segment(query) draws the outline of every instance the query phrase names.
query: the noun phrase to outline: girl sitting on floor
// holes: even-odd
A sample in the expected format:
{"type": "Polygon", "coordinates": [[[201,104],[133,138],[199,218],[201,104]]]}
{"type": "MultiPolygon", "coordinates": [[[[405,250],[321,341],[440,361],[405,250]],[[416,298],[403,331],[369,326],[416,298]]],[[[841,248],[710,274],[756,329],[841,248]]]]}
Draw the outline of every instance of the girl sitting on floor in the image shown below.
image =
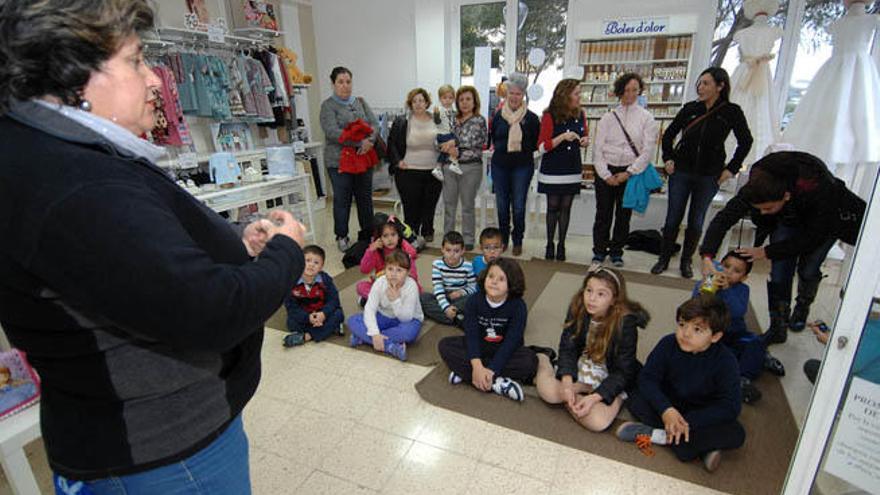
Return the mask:
{"type": "Polygon", "coordinates": [[[375,227],[371,243],[365,252],[360,263],[360,271],[365,274],[372,274],[369,280],[359,281],[356,287],[360,305],[364,306],[374,281],[383,275],[386,256],[395,249],[399,249],[409,256],[410,262],[409,273],[416,283],[420,292],[421,290],[418,280],[416,264],[417,252],[415,248],[403,238],[403,225],[395,216],[389,216],[387,221],[375,227]]]}
{"type": "Polygon", "coordinates": [[[538,369],[535,381],[539,395],[545,402],[564,405],[577,422],[589,430],[597,432],[605,430],[617,415],[626,397],[626,391],[634,387],[641,365],[636,359],[637,339],[637,327],[644,327],[650,317],[641,305],[628,299],[624,279],[620,273],[596,264],[589,268],[581,288],[573,297],[568,310],[559,346],[558,368],[555,374],[550,358],[545,354],[538,354],[538,369]]]}
{"type": "Polygon", "coordinates": [[[350,346],[355,347],[362,344],[371,344],[376,351],[389,354],[403,361],[406,361],[406,344],[416,341],[424,318],[419,299],[420,291],[415,281],[407,275],[411,264],[410,257],[400,249],[389,252],[384,261],[384,274],[373,283],[363,313],[354,315],[347,321],[351,333],[350,346]]]}

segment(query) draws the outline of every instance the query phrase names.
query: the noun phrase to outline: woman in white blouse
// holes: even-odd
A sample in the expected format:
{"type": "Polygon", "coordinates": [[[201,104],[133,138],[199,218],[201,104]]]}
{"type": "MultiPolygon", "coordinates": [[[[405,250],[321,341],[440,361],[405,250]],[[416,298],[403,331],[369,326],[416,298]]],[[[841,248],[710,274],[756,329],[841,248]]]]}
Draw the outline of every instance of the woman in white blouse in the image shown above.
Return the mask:
{"type": "Polygon", "coordinates": [[[654,152],[658,135],[658,127],[651,113],[637,104],[638,96],[644,91],[644,82],[638,74],[626,73],[614,82],[614,93],[620,100],[620,105],[602,117],[597,126],[594,148],[594,163],[596,172],[595,187],[597,208],[593,229],[594,249],[593,262],[603,263],[608,255],[615,267],[623,267],[623,250],[629,231],[631,210],[623,208],[622,204],[627,179],[645,170],[654,152]],[[612,221],[614,226],[612,235],[612,221]]]}

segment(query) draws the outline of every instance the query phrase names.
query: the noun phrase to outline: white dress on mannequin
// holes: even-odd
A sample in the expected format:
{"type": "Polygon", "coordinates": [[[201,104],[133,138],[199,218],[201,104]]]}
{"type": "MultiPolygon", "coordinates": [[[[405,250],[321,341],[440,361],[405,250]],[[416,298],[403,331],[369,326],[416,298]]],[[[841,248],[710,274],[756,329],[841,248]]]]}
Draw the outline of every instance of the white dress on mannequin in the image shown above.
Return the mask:
{"type": "Polygon", "coordinates": [[[821,67],[795,111],[783,139],[797,149],[811,153],[823,160],[836,175],[852,186],[857,167],[864,164],[873,164],[874,174],[880,158],[880,73],[869,52],[870,43],[875,30],[880,26],[880,16],[864,14],[864,4],[855,3],[845,15],[830,27],[834,49],[831,58],[821,67]]]}
{"type": "MultiPolygon", "coordinates": [[[[748,123],[754,142],[751,149],[744,162],[746,168],[766,154],[767,147],[779,141],[780,135],[780,126],[776,111],[777,107],[773,93],[772,77],[769,65],[775,42],[783,36],[783,30],[768,24],[766,15],[757,15],[752,26],[734,34],[734,41],[738,43],[740,62],[731,76],[731,91],[730,100],[741,107],[748,123]]],[[[731,137],[727,141],[728,155],[732,153],[736,143],[731,137]]]]}

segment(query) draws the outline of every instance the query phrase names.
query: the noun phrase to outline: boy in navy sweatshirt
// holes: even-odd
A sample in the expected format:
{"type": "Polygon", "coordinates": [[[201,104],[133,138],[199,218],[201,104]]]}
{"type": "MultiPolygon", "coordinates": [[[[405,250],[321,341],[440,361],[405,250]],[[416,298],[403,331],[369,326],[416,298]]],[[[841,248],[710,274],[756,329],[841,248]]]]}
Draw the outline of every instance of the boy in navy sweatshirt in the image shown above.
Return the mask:
{"type": "Polygon", "coordinates": [[[324,340],[334,333],[343,334],[342,324],[345,318],[340,303],[338,291],[330,275],[322,271],[326,254],[323,249],[316,245],[310,245],[303,248],[305,267],[302,275],[285,299],[284,304],[288,312],[287,327],[291,333],[284,338],[283,345],[289,347],[300,345],[312,340],[317,342],[324,340]]]}
{"type": "Polygon", "coordinates": [[[479,291],[466,302],[464,324],[465,336],[446,337],[439,342],[438,349],[441,357],[450,369],[449,382],[454,385],[469,380],[477,390],[494,393],[518,401],[525,400],[520,381],[530,383],[537,372],[537,357],[532,349],[524,347],[524,334],[527,318],[527,308],[522,298],[525,288],[525,280],[522,270],[514,260],[499,258],[489,263],[486,270],[481,273],[478,283],[479,291]]]}
{"type": "Polygon", "coordinates": [[[729,326],[729,316],[725,302],[711,294],[701,294],[678,307],[676,312],[677,328],[675,333],[662,338],[650,354],[638,378],[638,388],[626,402],[627,408],[641,422],[625,422],[616,430],[617,437],[623,441],[642,443],[648,439],[655,444],[669,446],[680,460],[688,461],[701,457],[706,469],[711,472],[719,467],[721,450],[739,448],[745,441],[745,431],[737,419],[741,409],[739,370],[735,356],[728,348],[720,343],[725,328],[729,326]]]}

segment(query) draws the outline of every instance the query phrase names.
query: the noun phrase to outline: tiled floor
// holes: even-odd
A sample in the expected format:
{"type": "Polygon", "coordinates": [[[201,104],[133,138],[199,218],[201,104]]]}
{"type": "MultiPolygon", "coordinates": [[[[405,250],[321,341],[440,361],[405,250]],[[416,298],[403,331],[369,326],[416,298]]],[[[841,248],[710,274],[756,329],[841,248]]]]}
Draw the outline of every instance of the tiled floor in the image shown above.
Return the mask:
{"type": "MultiPolygon", "coordinates": [[[[245,411],[245,423],[251,444],[252,483],[256,494],[361,494],[376,493],[427,494],[455,493],[518,494],[665,494],[718,493],[711,490],[576,450],[429,405],[420,398],[413,387],[430,369],[330,344],[312,344],[287,351],[280,346],[282,333],[268,330],[263,354],[264,377],[256,396],[245,411]]],[[[805,359],[822,355],[822,348],[809,333],[791,336],[787,344],[771,348],[789,370],[782,382],[799,425],[809,402],[811,388],[800,369],[805,359]]],[[[316,214],[316,237],[330,255],[325,269],[333,275],[342,271],[340,257],[333,244],[331,211],[326,209],[316,214]]],[[[763,326],[767,324],[765,280],[768,266],[759,264],[750,278],[752,302],[763,326]]],[[[825,282],[812,316],[833,321],[838,288],[825,282]]],[[[48,469],[42,447],[38,442],[28,448],[33,466],[45,493],[51,493],[48,469]]],[[[590,257],[591,238],[575,236],[568,241],[569,261],[586,263],[590,257]]],[[[626,255],[627,270],[647,271],[656,258],[635,251],[626,255]]],[[[523,258],[543,255],[543,239],[526,239],[523,258]]],[[[0,493],[11,493],[4,478],[0,477],[0,493]]],[[[829,263],[830,280],[836,280],[836,269],[829,263]]]]}

